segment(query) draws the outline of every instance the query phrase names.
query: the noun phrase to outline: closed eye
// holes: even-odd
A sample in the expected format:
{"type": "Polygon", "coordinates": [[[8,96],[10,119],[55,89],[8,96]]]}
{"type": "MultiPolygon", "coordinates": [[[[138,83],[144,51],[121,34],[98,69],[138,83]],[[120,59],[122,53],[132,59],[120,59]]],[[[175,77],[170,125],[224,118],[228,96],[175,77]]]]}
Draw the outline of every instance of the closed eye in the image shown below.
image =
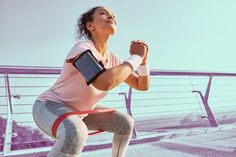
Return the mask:
{"type": "Polygon", "coordinates": [[[108,16],[112,16],[113,19],[115,19],[115,16],[112,14],[107,13],[109,12],[103,11],[99,14],[101,15],[105,15],[106,14],[108,16]]]}
{"type": "Polygon", "coordinates": [[[102,15],[106,14],[106,12],[101,12],[100,15],[102,15]]]}

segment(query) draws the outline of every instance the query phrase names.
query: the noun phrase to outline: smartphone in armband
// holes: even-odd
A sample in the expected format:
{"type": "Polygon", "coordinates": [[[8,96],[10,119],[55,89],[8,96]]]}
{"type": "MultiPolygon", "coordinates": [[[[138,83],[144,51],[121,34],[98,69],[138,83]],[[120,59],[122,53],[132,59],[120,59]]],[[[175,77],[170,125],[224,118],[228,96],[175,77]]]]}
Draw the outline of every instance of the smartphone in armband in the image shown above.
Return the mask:
{"type": "Polygon", "coordinates": [[[106,70],[103,65],[102,62],[97,60],[92,53],[89,49],[85,51],[81,53],[82,54],[74,59],[72,64],[77,68],[85,79],[87,83],[87,85],[91,84],[94,80],[106,70]]]}

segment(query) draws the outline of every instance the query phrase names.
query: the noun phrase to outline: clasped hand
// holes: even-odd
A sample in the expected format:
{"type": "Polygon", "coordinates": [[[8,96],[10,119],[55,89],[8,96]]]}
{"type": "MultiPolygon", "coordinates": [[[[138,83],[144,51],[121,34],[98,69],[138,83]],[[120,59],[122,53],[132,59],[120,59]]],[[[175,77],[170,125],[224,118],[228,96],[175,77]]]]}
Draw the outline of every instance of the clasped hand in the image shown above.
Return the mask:
{"type": "Polygon", "coordinates": [[[146,63],[148,51],[148,47],[147,45],[144,41],[138,40],[134,40],[131,42],[130,49],[130,53],[131,55],[135,54],[140,56],[142,59],[142,63],[141,65],[147,64],[146,63]]]}

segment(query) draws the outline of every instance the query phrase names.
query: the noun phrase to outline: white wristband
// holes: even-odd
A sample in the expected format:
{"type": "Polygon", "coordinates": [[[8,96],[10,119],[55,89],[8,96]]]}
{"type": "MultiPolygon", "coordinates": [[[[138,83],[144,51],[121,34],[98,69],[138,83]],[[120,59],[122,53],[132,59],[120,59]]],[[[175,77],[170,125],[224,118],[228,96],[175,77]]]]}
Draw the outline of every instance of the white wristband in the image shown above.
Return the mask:
{"type": "Polygon", "coordinates": [[[150,74],[150,70],[148,65],[141,65],[143,66],[139,66],[137,70],[139,75],[142,76],[149,76],[150,74]]]}
{"type": "Polygon", "coordinates": [[[134,54],[132,55],[127,59],[123,62],[126,62],[128,63],[132,66],[133,70],[134,71],[139,67],[142,62],[142,58],[138,55],[134,54]]]}

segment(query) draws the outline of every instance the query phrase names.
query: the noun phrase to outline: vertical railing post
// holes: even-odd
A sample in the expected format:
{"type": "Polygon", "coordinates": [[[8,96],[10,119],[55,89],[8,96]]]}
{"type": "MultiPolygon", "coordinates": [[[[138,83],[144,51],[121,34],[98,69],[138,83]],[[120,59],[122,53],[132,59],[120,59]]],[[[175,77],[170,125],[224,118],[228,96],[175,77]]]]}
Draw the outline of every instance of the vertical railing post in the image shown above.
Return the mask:
{"type": "Polygon", "coordinates": [[[205,94],[205,96],[203,96],[202,92],[197,90],[191,91],[194,92],[195,92],[199,94],[201,98],[203,105],[204,103],[205,110],[207,114],[207,117],[209,121],[211,126],[214,127],[218,127],[217,121],[216,120],[212,112],[210,107],[209,106],[208,101],[210,90],[211,85],[212,81],[212,76],[210,76],[209,79],[207,87],[205,94]]]}
{"type": "Polygon", "coordinates": [[[12,129],[12,114],[13,112],[12,107],[11,96],[10,87],[9,78],[8,74],[6,74],[4,75],[5,81],[6,98],[7,110],[7,119],[5,132],[4,141],[3,151],[3,155],[7,155],[11,150],[12,129]]]}
{"type": "MultiPolygon", "coordinates": [[[[126,106],[127,113],[132,117],[134,116],[132,116],[131,107],[131,103],[132,91],[132,87],[129,87],[128,97],[126,93],[119,93],[123,95],[124,95],[126,106]]],[[[137,136],[135,127],[134,125],[132,138],[135,139],[137,138],[137,136]]]]}

